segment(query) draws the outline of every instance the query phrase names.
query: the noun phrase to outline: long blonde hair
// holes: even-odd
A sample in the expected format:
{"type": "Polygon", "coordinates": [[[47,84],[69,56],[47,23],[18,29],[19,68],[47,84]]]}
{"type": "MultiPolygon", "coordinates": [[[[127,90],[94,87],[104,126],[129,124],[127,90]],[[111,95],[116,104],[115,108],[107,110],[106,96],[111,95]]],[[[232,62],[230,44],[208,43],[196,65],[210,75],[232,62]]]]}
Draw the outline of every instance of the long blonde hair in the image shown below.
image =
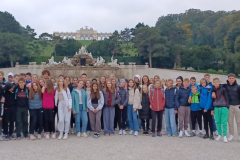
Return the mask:
{"type": "Polygon", "coordinates": [[[57,83],[57,91],[60,92],[61,92],[61,89],[59,83],[62,79],[63,82],[63,88],[66,92],[68,86],[67,85],[64,80],[63,78],[59,78],[58,82],[57,83]]]}

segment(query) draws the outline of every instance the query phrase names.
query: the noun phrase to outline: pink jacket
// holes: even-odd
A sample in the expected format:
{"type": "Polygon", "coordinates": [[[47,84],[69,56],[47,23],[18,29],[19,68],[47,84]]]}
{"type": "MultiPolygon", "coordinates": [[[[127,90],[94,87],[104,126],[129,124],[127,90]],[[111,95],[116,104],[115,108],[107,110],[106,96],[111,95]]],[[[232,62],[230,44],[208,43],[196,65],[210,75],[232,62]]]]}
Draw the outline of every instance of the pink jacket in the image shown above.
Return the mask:
{"type": "Polygon", "coordinates": [[[165,102],[164,93],[165,93],[163,89],[163,92],[161,88],[154,88],[154,90],[151,90],[150,93],[150,98],[149,96],[150,103],[152,107],[151,109],[154,111],[159,111],[164,110],[165,102]]]}
{"type": "Polygon", "coordinates": [[[55,91],[54,89],[52,94],[48,94],[46,90],[43,94],[43,103],[42,101],[43,105],[43,108],[48,109],[53,109],[54,107],[54,101],[55,91]]]}

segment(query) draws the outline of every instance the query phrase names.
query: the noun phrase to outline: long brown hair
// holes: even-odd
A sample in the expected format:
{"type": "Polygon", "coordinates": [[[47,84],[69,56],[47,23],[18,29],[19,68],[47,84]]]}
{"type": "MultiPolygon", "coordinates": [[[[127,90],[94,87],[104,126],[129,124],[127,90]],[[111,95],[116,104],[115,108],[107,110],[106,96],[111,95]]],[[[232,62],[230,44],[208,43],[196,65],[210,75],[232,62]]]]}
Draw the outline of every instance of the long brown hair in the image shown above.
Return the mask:
{"type": "Polygon", "coordinates": [[[114,87],[116,88],[118,86],[118,82],[116,78],[115,78],[111,80],[112,83],[113,80],[117,82],[116,83],[114,87]]]}
{"type": "Polygon", "coordinates": [[[136,87],[135,82],[133,79],[129,79],[128,82],[128,89],[130,87],[129,84],[130,81],[134,82],[133,83],[133,87],[131,87],[135,89],[135,85],[136,87]]]}
{"type": "Polygon", "coordinates": [[[100,89],[97,83],[92,83],[91,88],[91,92],[90,96],[92,100],[93,98],[94,100],[95,96],[93,88],[93,85],[97,85],[97,89],[96,94],[98,101],[100,98],[100,92],[99,94],[100,90],[100,89]]]}
{"type": "MultiPolygon", "coordinates": [[[[106,85],[109,81],[111,83],[111,87],[110,92],[113,93],[115,92],[115,88],[112,83],[111,80],[108,80],[106,83],[106,85]]],[[[103,91],[103,92],[105,95],[108,88],[107,84],[106,86],[103,91]]]]}
{"type": "Polygon", "coordinates": [[[48,94],[52,94],[54,89],[53,86],[53,85],[52,81],[48,79],[48,80],[45,81],[45,83],[47,86],[47,88],[46,89],[48,94]]]}
{"type": "Polygon", "coordinates": [[[57,91],[60,92],[61,92],[61,89],[59,83],[62,79],[63,82],[63,88],[66,92],[68,86],[67,85],[64,80],[63,78],[60,78],[57,83],[57,91]]]}
{"type": "Polygon", "coordinates": [[[142,78],[142,85],[144,85],[144,83],[143,78],[146,77],[147,77],[148,81],[146,85],[149,86],[150,85],[150,81],[148,76],[146,75],[145,74],[142,78]]]}
{"type": "Polygon", "coordinates": [[[34,83],[31,83],[31,86],[29,95],[29,99],[32,99],[30,100],[34,99],[35,95],[35,91],[36,92],[33,87],[33,84],[36,84],[37,88],[37,91],[40,99],[42,99],[42,94],[40,85],[36,82],[32,82],[34,83]]]}
{"type": "Polygon", "coordinates": [[[86,85],[88,81],[90,82],[90,86],[91,86],[91,82],[92,81],[88,80],[84,83],[83,81],[84,85],[83,87],[86,92],[87,88],[87,85],[86,85]]]}

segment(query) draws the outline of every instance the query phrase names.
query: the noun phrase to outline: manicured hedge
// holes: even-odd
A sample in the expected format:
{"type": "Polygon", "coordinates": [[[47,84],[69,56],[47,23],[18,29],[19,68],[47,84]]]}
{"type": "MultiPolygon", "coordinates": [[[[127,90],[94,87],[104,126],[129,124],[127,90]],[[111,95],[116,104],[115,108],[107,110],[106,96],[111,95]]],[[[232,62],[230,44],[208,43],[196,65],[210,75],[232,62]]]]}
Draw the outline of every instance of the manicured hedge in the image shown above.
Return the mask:
{"type": "MultiPolygon", "coordinates": [[[[114,57],[114,59],[118,59],[118,63],[120,62],[124,62],[125,65],[129,63],[130,62],[136,62],[136,65],[141,65],[146,64],[144,63],[149,61],[145,59],[144,59],[141,57],[114,57]]],[[[31,56],[33,57],[26,58],[22,61],[20,61],[19,65],[26,65],[30,63],[28,62],[37,62],[37,64],[41,64],[41,62],[47,62],[48,64],[48,59],[52,58],[49,56],[31,56]]],[[[54,60],[57,62],[58,62],[63,60],[64,56],[56,56],[55,58],[54,56],[54,60]]],[[[102,57],[105,59],[105,63],[110,62],[111,62],[111,57],[104,57],[106,56],[102,57]]],[[[69,57],[67,58],[72,58],[70,57],[69,57]]]]}

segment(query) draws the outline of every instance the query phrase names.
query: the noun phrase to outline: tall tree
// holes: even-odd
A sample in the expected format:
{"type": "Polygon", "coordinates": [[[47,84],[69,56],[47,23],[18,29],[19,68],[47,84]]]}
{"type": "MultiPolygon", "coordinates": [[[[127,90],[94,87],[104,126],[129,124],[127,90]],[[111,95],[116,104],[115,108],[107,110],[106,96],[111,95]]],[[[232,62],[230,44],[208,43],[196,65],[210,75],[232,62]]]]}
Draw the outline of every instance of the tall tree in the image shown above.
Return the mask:
{"type": "Polygon", "coordinates": [[[168,46],[168,42],[167,38],[160,36],[159,32],[158,32],[157,28],[153,27],[139,27],[135,32],[136,34],[133,40],[133,42],[134,42],[139,54],[145,57],[149,58],[149,64],[151,68],[152,66],[152,57],[157,57],[161,59],[162,58],[168,56],[169,52],[168,53],[169,48],[168,46]]]}
{"type": "Polygon", "coordinates": [[[131,29],[127,28],[126,28],[122,31],[121,31],[120,35],[121,41],[125,43],[126,44],[125,48],[127,52],[128,56],[129,54],[129,50],[130,48],[129,43],[131,42],[132,38],[132,33],[131,29]]]}
{"type": "Polygon", "coordinates": [[[31,28],[28,24],[25,29],[25,33],[26,31],[28,41],[30,42],[36,39],[35,36],[38,34],[35,33],[35,29],[31,28]]]}
{"type": "Polygon", "coordinates": [[[58,46],[62,46],[63,48],[64,44],[63,39],[59,36],[57,36],[53,34],[52,39],[52,45],[54,49],[54,56],[58,55],[56,53],[56,47],[58,46]]]}
{"type": "Polygon", "coordinates": [[[20,35],[13,33],[1,33],[0,31],[0,45],[1,43],[0,52],[1,62],[8,61],[10,62],[12,68],[13,66],[14,68],[14,64],[13,63],[17,61],[23,60],[24,57],[29,57],[30,55],[27,49],[26,50],[27,41],[20,35]]]}

